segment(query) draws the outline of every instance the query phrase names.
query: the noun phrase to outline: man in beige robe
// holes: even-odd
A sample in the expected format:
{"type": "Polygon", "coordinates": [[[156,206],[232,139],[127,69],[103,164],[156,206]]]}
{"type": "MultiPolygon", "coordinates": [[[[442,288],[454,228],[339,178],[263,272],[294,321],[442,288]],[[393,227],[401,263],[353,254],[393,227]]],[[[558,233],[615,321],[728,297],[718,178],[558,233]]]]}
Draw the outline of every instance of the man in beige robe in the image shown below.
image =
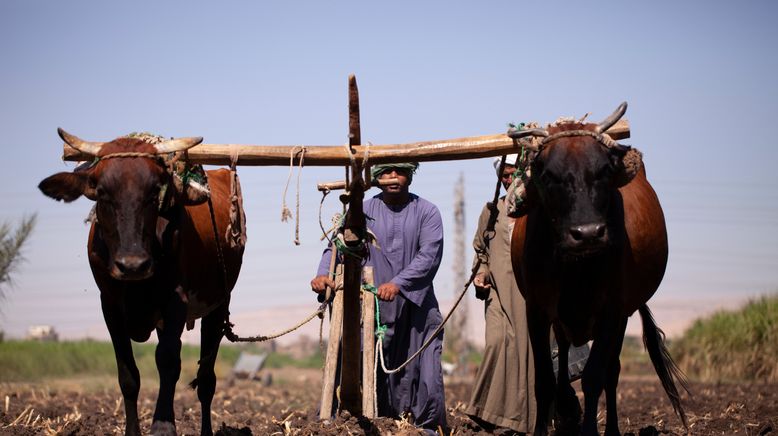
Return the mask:
{"type": "MultiPolygon", "coordinates": [[[[536,413],[536,405],[534,395],[534,368],[532,351],[527,327],[526,306],[515,280],[511,264],[510,243],[514,219],[507,216],[504,196],[497,203],[497,215],[493,236],[487,244],[485,234],[490,216],[490,204],[486,205],[481,214],[473,243],[477,258],[482,261],[474,281],[477,297],[485,301],[485,346],[483,358],[466,412],[472,419],[487,430],[508,429],[521,433],[533,433],[536,413]]],[[[506,156],[506,163],[501,176],[502,185],[507,189],[516,170],[517,154],[506,156]]],[[[501,158],[495,158],[495,166],[499,175],[501,158]]]]}

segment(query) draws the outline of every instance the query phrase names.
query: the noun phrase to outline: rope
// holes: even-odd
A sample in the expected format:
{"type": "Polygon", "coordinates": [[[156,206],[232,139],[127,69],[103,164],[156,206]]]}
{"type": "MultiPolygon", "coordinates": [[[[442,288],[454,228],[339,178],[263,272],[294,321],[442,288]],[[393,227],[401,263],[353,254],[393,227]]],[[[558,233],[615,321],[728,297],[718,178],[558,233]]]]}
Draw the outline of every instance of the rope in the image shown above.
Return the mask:
{"type": "Polygon", "coordinates": [[[240,247],[244,247],[247,239],[245,226],[246,222],[243,206],[242,192],[236,167],[239,156],[238,149],[235,145],[230,145],[230,157],[231,161],[230,170],[230,207],[229,214],[230,220],[224,237],[232,248],[240,247]]]}
{"type": "MultiPolygon", "coordinates": [[[[350,167],[352,171],[354,174],[358,174],[358,167],[350,145],[348,144],[344,144],[345,150],[350,162],[350,167]]],[[[349,186],[348,181],[349,181],[348,176],[348,169],[347,172],[346,185],[346,189],[347,191],[349,186]]]]}
{"type": "Polygon", "coordinates": [[[348,246],[345,242],[342,233],[338,233],[336,237],[331,240],[336,249],[341,253],[348,256],[359,259],[364,259],[365,245],[364,241],[360,241],[359,245],[352,247],[348,246]]]}
{"type": "Polygon", "coordinates": [[[321,315],[323,321],[323,315],[330,301],[328,300],[320,304],[319,308],[300,322],[289,328],[280,332],[275,333],[268,335],[261,335],[246,337],[241,337],[235,334],[232,330],[233,324],[227,320],[224,331],[225,337],[232,342],[262,342],[280,337],[298,329],[316,317],[321,315]]]}
{"type": "Polygon", "coordinates": [[[293,172],[294,164],[293,166],[294,156],[298,153],[300,153],[300,158],[298,164],[298,174],[296,188],[297,189],[296,196],[295,227],[295,235],[294,244],[300,246],[299,233],[300,188],[301,169],[303,165],[305,153],[308,149],[303,146],[294,146],[290,151],[290,169],[289,174],[283,195],[281,217],[281,222],[286,222],[292,215],[286,203],[286,196],[293,172]],[[300,151],[296,151],[299,147],[300,151]]]}
{"type": "Polygon", "coordinates": [[[112,158],[135,157],[144,157],[156,160],[163,160],[163,158],[157,154],[141,152],[119,152],[115,153],[111,153],[103,156],[96,156],[96,160],[103,160],[112,158]]]}
{"type": "Polygon", "coordinates": [[[331,220],[332,226],[327,230],[324,229],[322,222],[322,214],[323,204],[326,197],[331,191],[326,189],[323,193],[320,203],[318,213],[318,221],[322,234],[320,237],[320,241],[327,239],[328,243],[332,243],[332,238],[328,235],[338,228],[341,224],[343,214],[339,213],[334,214],[331,220]]]}
{"type": "Polygon", "coordinates": [[[548,143],[559,138],[577,136],[589,136],[594,138],[606,147],[610,148],[619,144],[607,135],[608,134],[594,132],[587,130],[570,130],[556,133],[547,137],[540,141],[538,148],[539,152],[548,143]]]}
{"type": "Polygon", "coordinates": [[[363,186],[365,190],[370,189],[371,183],[371,176],[368,165],[369,159],[370,146],[373,144],[368,141],[368,143],[365,147],[364,155],[363,157],[362,166],[361,166],[364,170],[364,175],[363,186]]]}
{"type": "MultiPolygon", "coordinates": [[[[387,369],[383,352],[383,338],[385,335],[386,327],[380,325],[380,321],[377,321],[380,328],[377,328],[376,333],[377,338],[376,353],[380,353],[380,361],[383,371],[387,374],[392,374],[398,372],[404,368],[424,351],[440,333],[447,322],[451,317],[466,293],[470,285],[474,279],[482,261],[478,260],[472,271],[471,275],[458,297],[453,306],[442,322],[417,351],[403,363],[396,368],[392,369],[387,369]]],[[[378,305],[376,302],[377,314],[378,317],[378,305]]]]}

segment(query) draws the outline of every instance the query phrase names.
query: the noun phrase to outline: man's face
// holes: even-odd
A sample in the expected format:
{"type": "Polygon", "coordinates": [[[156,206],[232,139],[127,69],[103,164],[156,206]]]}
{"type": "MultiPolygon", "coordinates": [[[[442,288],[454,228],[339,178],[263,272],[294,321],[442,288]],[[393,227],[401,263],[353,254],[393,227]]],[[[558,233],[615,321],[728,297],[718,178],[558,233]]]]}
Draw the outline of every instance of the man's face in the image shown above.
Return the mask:
{"type": "Polygon", "coordinates": [[[505,190],[509,187],[512,181],[514,173],[516,172],[516,167],[511,165],[505,164],[501,176],[501,181],[505,190]]]}
{"type": "Polygon", "coordinates": [[[396,178],[399,182],[391,185],[381,186],[382,191],[386,194],[398,194],[407,193],[410,182],[407,170],[392,168],[382,173],[379,177],[379,179],[389,179],[396,178]]]}

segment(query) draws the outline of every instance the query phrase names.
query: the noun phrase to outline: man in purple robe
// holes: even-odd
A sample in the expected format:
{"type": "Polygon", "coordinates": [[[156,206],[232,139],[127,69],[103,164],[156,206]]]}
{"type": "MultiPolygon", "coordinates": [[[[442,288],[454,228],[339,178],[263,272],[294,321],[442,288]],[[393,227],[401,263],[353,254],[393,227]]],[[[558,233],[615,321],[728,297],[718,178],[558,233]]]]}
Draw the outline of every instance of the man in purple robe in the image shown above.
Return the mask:
{"type": "MultiPolygon", "coordinates": [[[[367,264],[373,266],[380,312],[381,324],[387,326],[383,342],[383,351],[387,370],[397,368],[416,352],[443,322],[432,283],[441,261],[443,250],[443,230],[440,212],[434,204],[409,192],[409,186],[418,164],[399,163],[372,166],[372,178],[397,178],[399,183],[381,187],[383,192],[364,202],[364,211],[369,229],[375,235],[377,246],[370,244],[367,264]]],[[[443,335],[442,330],[424,351],[403,369],[388,375],[379,369],[377,380],[378,411],[380,416],[409,418],[417,426],[433,432],[439,427],[446,429],[445,402],[441,362],[443,335]]],[[[330,253],[329,247],[323,255],[315,278],[311,282],[312,289],[319,293],[324,292],[327,286],[335,287],[333,281],[328,277],[330,253]]]]}

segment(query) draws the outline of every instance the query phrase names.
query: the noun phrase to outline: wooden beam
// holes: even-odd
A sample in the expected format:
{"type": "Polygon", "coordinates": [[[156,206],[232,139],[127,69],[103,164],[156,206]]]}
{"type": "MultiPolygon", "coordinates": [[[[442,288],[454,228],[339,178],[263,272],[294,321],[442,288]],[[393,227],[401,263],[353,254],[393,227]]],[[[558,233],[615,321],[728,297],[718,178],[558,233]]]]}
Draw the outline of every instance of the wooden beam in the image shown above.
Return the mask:
{"type": "MultiPolygon", "coordinates": [[[[333,404],[335,401],[335,388],[338,383],[336,379],[338,361],[338,357],[340,349],[343,320],[343,293],[338,291],[335,295],[332,305],[332,310],[330,320],[330,326],[324,372],[323,376],[320,415],[320,419],[330,419],[333,414],[333,404]]],[[[343,276],[342,265],[338,265],[335,277],[336,285],[337,289],[342,282],[343,276]]],[[[333,248],[333,255],[335,251],[333,248]]]]}
{"type": "MultiPolygon", "coordinates": [[[[346,189],[346,183],[345,179],[340,181],[317,183],[317,191],[326,191],[339,190],[346,189]]],[[[389,179],[371,180],[371,187],[386,186],[399,183],[399,179],[395,178],[389,179]]]]}
{"type": "MultiPolygon", "coordinates": [[[[372,293],[362,292],[362,345],[363,349],[362,356],[362,410],[364,416],[371,419],[375,417],[375,347],[376,343],[375,330],[376,321],[375,304],[375,299],[372,293]]],[[[367,285],[374,286],[374,282],[373,267],[365,266],[363,269],[363,280],[367,285]]]]}
{"type": "MultiPolygon", "coordinates": [[[[451,139],[386,145],[362,146],[357,143],[352,143],[353,157],[360,162],[364,161],[366,152],[369,165],[384,163],[445,161],[481,158],[513,153],[517,151],[512,139],[508,138],[506,134],[495,134],[451,139]]],[[[292,156],[293,164],[297,165],[301,156],[301,147],[305,147],[304,166],[349,166],[350,160],[344,145],[302,145],[280,146],[258,145],[216,144],[201,144],[192,148],[188,152],[189,162],[214,165],[230,165],[232,152],[238,155],[237,164],[243,166],[288,166],[292,156]]],[[[623,118],[606,132],[615,140],[630,138],[629,121],[623,118]]],[[[63,144],[63,159],[67,161],[85,161],[93,158],[63,144]]]]}
{"type": "MultiPolygon", "coordinates": [[[[348,411],[354,416],[362,415],[361,378],[361,346],[360,317],[362,274],[362,258],[348,255],[344,257],[343,322],[341,365],[341,384],[340,397],[342,409],[348,411]]],[[[361,159],[351,169],[351,176],[348,199],[349,205],[344,222],[344,244],[355,249],[362,244],[366,235],[366,219],[363,212],[364,187],[361,172],[361,159]]],[[[349,145],[353,148],[358,145],[361,138],[358,98],[358,91],[355,76],[349,75],[349,145]]]]}

